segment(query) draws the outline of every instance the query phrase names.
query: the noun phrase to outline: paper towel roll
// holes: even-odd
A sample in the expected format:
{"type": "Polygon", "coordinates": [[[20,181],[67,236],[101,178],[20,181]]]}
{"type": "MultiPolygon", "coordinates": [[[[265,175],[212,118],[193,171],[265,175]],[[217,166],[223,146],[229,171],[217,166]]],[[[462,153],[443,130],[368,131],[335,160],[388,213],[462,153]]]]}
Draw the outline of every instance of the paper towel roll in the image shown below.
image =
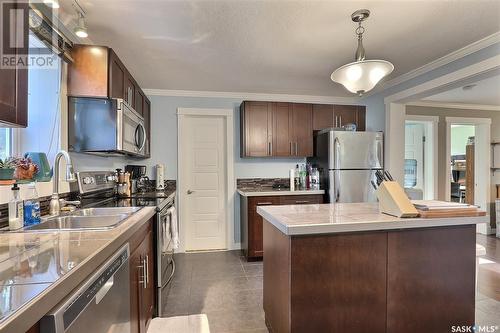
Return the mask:
{"type": "Polygon", "coordinates": [[[290,187],[290,191],[295,191],[295,169],[290,169],[289,174],[290,187]]]}

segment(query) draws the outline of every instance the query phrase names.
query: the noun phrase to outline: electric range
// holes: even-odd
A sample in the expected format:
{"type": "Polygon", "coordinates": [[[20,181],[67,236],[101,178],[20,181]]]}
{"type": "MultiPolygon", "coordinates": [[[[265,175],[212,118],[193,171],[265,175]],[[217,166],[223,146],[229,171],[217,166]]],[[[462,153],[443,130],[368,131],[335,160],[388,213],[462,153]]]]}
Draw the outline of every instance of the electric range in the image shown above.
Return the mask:
{"type": "Polygon", "coordinates": [[[95,171],[91,172],[77,172],[78,198],[81,202],[81,208],[102,207],[138,207],[151,206],[156,207],[157,212],[154,221],[153,232],[155,253],[156,295],[156,310],[157,316],[161,316],[164,304],[162,295],[166,295],[171,287],[171,282],[175,272],[175,262],[173,257],[174,251],[174,236],[178,237],[178,233],[174,234],[174,230],[179,231],[178,220],[172,216],[175,214],[175,190],[156,192],[137,193],[125,198],[117,196],[116,185],[116,177],[114,172],[110,171],[95,171]]]}

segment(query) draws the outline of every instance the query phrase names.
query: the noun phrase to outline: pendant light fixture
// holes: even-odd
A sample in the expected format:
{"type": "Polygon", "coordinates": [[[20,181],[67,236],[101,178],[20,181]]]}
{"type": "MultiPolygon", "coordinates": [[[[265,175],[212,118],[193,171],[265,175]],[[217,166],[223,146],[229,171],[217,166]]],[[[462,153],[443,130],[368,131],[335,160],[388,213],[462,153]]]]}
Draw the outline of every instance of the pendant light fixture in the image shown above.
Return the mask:
{"type": "Polygon", "coordinates": [[[77,14],[77,24],[74,30],[75,35],[79,37],[80,38],[86,38],[88,37],[88,33],[87,26],[85,20],[85,12],[81,5],[79,4],[77,0],[73,0],[73,6],[77,14]]]}
{"type": "Polygon", "coordinates": [[[365,60],[365,51],[363,45],[363,34],[365,30],[361,23],[370,16],[370,11],[366,9],[362,9],[355,12],[351,15],[352,20],[358,24],[356,31],[358,41],[358,45],[355,56],[355,61],[342,66],[334,71],[331,75],[331,80],[338,83],[342,84],[347,90],[360,96],[373,89],[380,80],[390,74],[394,68],[393,64],[384,60],[365,60]]]}
{"type": "Polygon", "coordinates": [[[82,13],[78,13],[77,27],[75,29],[75,34],[80,38],[87,38],[88,36],[87,27],[86,27],[84,15],[82,13]]]}

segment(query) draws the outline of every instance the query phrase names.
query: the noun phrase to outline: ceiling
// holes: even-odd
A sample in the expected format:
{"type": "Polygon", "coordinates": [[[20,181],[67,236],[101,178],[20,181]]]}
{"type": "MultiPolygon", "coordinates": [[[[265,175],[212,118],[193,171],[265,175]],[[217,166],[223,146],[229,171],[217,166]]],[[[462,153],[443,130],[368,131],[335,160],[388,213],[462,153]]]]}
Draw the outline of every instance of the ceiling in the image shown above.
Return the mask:
{"type": "Polygon", "coordinates": [[[430,102],[449,103],[472,104],[500,106],[500,77],[498,75],[469,84],[466,86],[476,85],[469,89],[465,89],[462,87],[457,88],[434,95],[423,99],[425,101],[430,102]]]}
{"type": "MultiPolygon", "coordinates": [[[[371,9],[371,16],[367,22],[364,43],[368,59],[384,59],[394,63],[395,69],[389,79],[403,74],[500,30],[500,0],[413,1],[249,1],[93,0],[78,0],[86,11],[90,37],[93,43],[113,47],[143,88],[258,93],[275,93],[338,96],[354,96],[329,79],[331,72],[338,67],[353,60],[356,44],[354,23],[350,19],[350,14],[361,7],[371,9]]],[[[63,12],[74,14],[71,0],[60,0],[63,12]]],[[[70,21],[70,17],[61,14],[62,20],[70,21]]]]}

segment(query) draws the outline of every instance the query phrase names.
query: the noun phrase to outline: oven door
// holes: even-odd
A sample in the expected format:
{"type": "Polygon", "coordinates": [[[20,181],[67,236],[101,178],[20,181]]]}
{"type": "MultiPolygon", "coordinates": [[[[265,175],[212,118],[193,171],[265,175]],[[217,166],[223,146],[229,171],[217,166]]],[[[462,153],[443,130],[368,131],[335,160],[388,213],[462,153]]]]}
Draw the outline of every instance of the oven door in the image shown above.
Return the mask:
{"type": "Polygon", "coordinates": [[[172,232],[171,228],[172,224],[171,214],[167,213],[170,205],[157,214],[156,237],[156,245],[157,243],[156,252],[157,256],[156,261],[157,267],[156,271],[157,275],[157,298],[156,310],[157,316],[161,317],[165,302],[165,298],[171,285],[170,281],[171,281],[175,272],[175,263],[173,259],[173,255],[174,251],[173,247],[172,232]]]}
{"type": "Polygon", "coordinates": [[[126,103],[122,101],[119,105],[120,109],[119,112],[122,117],[119,117],[120,121],[117,127],[118,142],[121,142],[121,150],[129,154],[143,156],[145,155],[146,135],[146,131],[144,125],[144,119],[126,103]]]}
{"type": "Polygon", "coordinates": [[[157,286],[160,288],[164,287],[169,281],[171,278],[171,274],[169,274],[169,267],[172,263],[174,250],[173,247],[171,223],[171,215],[167,213],[168,209],[166,207],[163,211],[158,214],[157,229],[158,231],[156,235],[157,239],[157,261],[158,265],[157,274],[157,286]]]}

